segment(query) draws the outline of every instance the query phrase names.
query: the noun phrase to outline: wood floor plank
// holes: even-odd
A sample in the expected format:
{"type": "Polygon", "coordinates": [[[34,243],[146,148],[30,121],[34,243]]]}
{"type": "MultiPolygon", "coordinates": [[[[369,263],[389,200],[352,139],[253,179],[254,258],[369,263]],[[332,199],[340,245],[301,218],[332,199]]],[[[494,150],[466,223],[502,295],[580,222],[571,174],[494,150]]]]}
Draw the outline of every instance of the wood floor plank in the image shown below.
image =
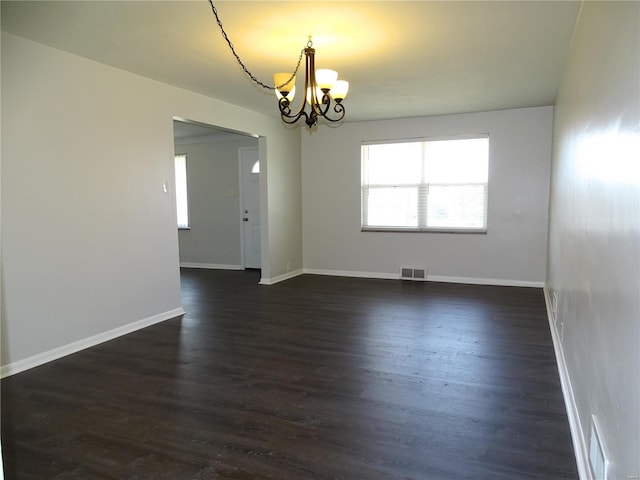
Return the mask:
{"type": "Polygon", "coordinates": [[[343,278],[305,275],[271,286],[258,286],[258,273],[184,269],[182,273],[184,315],[2,380],[2,442],[6,479],[275,479],[280,480],[577,479],[577,472],[543,298],[539,289],[343,278]]]}

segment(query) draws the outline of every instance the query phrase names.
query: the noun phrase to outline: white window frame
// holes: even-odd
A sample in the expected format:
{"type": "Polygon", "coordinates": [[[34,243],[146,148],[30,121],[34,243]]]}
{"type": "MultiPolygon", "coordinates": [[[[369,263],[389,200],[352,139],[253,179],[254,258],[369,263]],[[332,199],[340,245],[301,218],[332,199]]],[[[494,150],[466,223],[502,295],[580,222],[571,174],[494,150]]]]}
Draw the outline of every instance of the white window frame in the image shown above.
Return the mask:
{"type": "Polygon", "coordinates": [[[488,196],[489,156],[489,134],[478,134],[465,136],[392,140],[369,142],[363,142],[361,149],[361,231],[396,232],[433,232],[456,233],[487,233],[488,196]],[[443,141],[470,140],[475,139],[486,139],[487,143],[486,161],[487,175],[480,181],[462,181],[458,183],[436,183],[430,180],[427,165],[428,161],[425,152],[425,145],[429,143],[443,141]],[[421,144],[421,178],[417,178],[415,183],[406,183],[397,184],[389,183],[377,184],[369,183],[367,177],[367,157],[366,149],[372,145],[383,145],[404,144],[406,143],[421,144]],[[482,188],[483,208],[481,226],[434,226],[434,218],[429,216],[429,189],[441,187],[454,187],[457,186],[478,186],[482,188]],[[417,225],[370,225],[369,220],[369,197],[371,192],[378,188],[383,189],[394,188],[412,190],[416,195],[417,225]]]}
{"type": "Polygon", "coordinates": [[[189,205],[188,198],[187,173],[187,154],[177,154],[174,156],[175,178],[175,188],[177,223],[177,228],[181,230],[186,230],[190,229],[189,205]]]}

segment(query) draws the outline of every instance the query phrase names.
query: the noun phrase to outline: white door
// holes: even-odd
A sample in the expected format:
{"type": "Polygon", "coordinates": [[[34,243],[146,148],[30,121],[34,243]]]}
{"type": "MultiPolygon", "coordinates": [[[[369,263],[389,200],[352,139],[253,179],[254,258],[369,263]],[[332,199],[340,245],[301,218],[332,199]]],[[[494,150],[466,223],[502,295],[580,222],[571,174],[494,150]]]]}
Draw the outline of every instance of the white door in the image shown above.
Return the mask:
{"type": "Polygon", "coordinates": [[[241,181],[241,188],[242,194],[241,203],[244,262],[244,268],[261,269],[260,220],[259,191],[259,149],[253,148],[240,148],[239,150],[241,181]]]}

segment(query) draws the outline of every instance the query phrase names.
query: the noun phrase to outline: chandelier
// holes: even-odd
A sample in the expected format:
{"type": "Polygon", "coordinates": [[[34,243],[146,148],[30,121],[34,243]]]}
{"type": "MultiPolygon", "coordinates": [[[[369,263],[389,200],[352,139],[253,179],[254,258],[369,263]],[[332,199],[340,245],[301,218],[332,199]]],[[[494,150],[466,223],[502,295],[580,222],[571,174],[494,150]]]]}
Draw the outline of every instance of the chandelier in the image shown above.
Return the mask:
{"type": "Polygon", "coordinates": [[[222,34],[239,65],[251,80],[259,86],[274,91],[278,100],[278,107],[282,121],[288,124],[294,124],[303,117],[308,128],[317,125],[319,117],[331,122],[339,122],[345,117],[345,109],[343,103],[348,91],[349,85],[347,81],[338,80],[338,73],[328,69],[315,69],[315,50],[310,36],[305,48],[301,51],[296,68],[293,73],[274,73],[274,82],[276,86],[269,86],[258,80],[248,69],[237,54],[233,45],[224,29],[212,0],[208,0],[222,34]],[[293,113],[291,103],[295,95],[295,89],[296,75],[299,69],[303,55],[305,59],[305,80],[302,100],[298,109],[293,113]]]}
{"type": "Polygon", "coordinates": [[[345,109],[342,103],[347,94],[349,85],[347,81],[338,80],[338,73],[328,69],[315,70],[315,50],[312,46],[312,41],[310,36],[307,45],[303,51],[305,58],[305,81],[302,101],[298,110],[294,114],[291,109],[291,103],[295,94],[295,74],[285,73],[274,73],[275,91],[282,120],[286,123],[291,124],[296,123],[300,118],[304,117],[306,125],[310,128],[317,124],[318,118],[322,117],[331,122],[337,122],[343,119],[345,114],[345,109]]]}

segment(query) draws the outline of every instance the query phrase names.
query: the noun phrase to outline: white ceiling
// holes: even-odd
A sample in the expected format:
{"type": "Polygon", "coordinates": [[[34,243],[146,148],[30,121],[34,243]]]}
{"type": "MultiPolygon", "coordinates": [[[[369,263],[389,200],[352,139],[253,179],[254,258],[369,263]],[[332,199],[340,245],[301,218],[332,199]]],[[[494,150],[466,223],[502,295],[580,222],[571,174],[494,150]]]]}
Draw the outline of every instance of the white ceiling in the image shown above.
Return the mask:
{"type": "MultiPolygon", "coordinates": [[[[313,35],[317,67],[338,69],[340,77],[350,81],[350,92],[345,102],[348,120],[356,121],[481,111],[553,104],[566,60],[581,3],[576,1],[434,1],[294,1],[284,2],[235,0],[214,2],[226,30],[243,62],[261,81],[271,84],[273,72],[292,71],[309,35],[313,35]]],[[[241,71],[221,35],[207,0],[189,1],[1,1],[2,30],[138,74],[276,117],[278,113],[274,93],[255,86],[241,71]]]]}

